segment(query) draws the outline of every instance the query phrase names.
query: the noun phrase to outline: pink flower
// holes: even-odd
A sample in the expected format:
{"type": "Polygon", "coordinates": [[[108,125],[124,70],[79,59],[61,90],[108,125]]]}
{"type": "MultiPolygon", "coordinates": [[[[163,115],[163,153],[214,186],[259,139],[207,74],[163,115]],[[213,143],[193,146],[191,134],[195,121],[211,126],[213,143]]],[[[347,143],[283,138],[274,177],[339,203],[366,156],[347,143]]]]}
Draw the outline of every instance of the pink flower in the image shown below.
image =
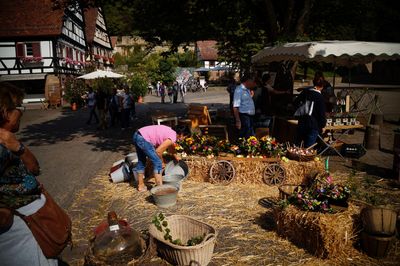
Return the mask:
{"type": "Polygon", "coordinates": [[[332,176],[328,175],[330,176],[326,177],[326,181],[328,184],[332,184],[333,183],[333,179],[332,176]]]}

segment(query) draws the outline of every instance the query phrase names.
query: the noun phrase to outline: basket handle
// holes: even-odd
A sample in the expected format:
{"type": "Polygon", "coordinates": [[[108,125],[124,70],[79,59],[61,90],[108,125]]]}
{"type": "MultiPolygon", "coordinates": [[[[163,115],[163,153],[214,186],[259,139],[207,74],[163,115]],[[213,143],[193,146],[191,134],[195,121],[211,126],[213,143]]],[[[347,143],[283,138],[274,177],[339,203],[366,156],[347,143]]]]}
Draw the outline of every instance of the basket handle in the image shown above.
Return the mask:
{"type": "Polygon", "coordinates": [[[203,240],[200,244],[203,244],[204,243],[213,237],[215,237],[215,234],[214,233],[210,233],[206,235],[203,240]]]}

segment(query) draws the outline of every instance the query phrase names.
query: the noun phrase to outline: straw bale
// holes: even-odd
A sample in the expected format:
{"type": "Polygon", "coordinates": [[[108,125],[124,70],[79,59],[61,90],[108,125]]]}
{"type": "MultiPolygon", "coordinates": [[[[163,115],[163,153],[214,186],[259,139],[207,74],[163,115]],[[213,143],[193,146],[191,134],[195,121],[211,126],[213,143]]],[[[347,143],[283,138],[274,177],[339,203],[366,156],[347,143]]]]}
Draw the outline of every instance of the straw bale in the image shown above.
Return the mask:
{"type": "Polygon", "coordinates": [[[324,170],[324,166],[322,161],[318,161],[300,162],[292,160],[287,161],[289,162],[281,162],[281,166],[285,169],[286,173],[285,185],[286,184],[292,184],[296,185],[299,184],[304,184],[309,183],[310,180],[307,180],[308,177],[310,173],[315,172],[323,172],[324,170]]]}
{"type": "MultiPolygon", "coordinates": [[[[264,184],[263,175],[264,169],[268,166],[268,162],[256,161],[250,158],[247,160],[232,160],[231,162],[235,169],[236,174],[232,183],[253,184],[264,184]]],[[[310,172],[317,171],[323,171],[324,167],[321,161],[301,162],[290,160],[286,162],[281,161],[279,162],[286,172],[286,177],[283,184],[300,184],[306,182],[305,178],[307,177],[310,172]]],[[[190,156],[185,158],[185,161],[188,165],[190,170],[190,179],[197,181],[208,182],[210,169],[213,164],[217,162],[217,159],[198,156],[190,156]]]]}
{"type": "Polygon", "coordinates": [[[315,212],[309,212],[300,210],[292,205],[284,209],[276,208],[274,212],[278,234],[288,239],[295,244],[306,249],[312,254],[318,257],[324,258],[331,257],[337,257],[347,253],[352,246],[356,235],[356,227],[353,222],[359,219],[360,208],[350,203],[348,210],[333,214],[326,214],[315,212]]]}

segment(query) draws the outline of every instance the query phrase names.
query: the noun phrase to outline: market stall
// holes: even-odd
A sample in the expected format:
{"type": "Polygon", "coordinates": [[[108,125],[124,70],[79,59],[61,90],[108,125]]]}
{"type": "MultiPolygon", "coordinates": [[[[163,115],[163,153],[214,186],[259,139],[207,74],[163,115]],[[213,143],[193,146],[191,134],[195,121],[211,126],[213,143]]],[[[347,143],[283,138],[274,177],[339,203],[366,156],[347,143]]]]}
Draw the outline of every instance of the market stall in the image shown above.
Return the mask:
{"type": "Polygon", "coordinates": [[[252,57],[252,63],[256,66],[261,66],[273,62],[287,61],[316,62],[331,63],[333,66],[333,89],[340,90],[338,102],[347,101],[346,96],[352,101],[345,104],[351,112],[357,114],[363,112],[367,117],[366,125],[369,123],[370,117],[373,112],[379,111],[378,98],[376,97],[375,88],[379,89],[383,88],[398,89],[400,85],[355,84],[351,84],[351,77],[349,71],[349,80],[348,84],[335,85],[335,71],[337,66],[346,66],[349,70],[352,66],[371,63],[377,61],[392,60],[396,60],[400,59],[400,43],[371,42],[351,41],[316,41],[314,42],[303,42],[287,43],[282,45],[265,48],[252,57]]]}

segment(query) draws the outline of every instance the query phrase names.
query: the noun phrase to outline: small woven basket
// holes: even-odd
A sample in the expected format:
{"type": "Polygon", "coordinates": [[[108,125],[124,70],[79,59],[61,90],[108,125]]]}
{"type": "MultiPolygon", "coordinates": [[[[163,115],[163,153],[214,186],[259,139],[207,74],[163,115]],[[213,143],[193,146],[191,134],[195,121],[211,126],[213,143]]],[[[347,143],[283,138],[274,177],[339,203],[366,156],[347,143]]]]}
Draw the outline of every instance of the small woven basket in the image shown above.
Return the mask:
{"type": "Polygon", "coordinates": [[[150,225],[149,230],[150,236],[154,238],[157,245],[157,249],[160,256],[173,265],[206,265],[210,262],[213,252],[216,239],[216,231],[212,226],[189,217],[181,215],[173,215],[166,218],[168,222],[168,228],[171,230],[170,235],[175,239],[180,239],[184,244],[193,237],[205,235],[203,242],[194,246],[182,246],[176,245],[164,239],[164,233],[159,231],[153,224],[150,225]]]}
{"type": "Polygon", "coordinates": [[[312,154],[308,155],[300,155],[296,153],[294,153],[287,151],[287,155],[286,153],[287,158],[291,159],[292,160],[303,162],[312,161],[316,156],[316,151],[314,150],[312,154]]]}

